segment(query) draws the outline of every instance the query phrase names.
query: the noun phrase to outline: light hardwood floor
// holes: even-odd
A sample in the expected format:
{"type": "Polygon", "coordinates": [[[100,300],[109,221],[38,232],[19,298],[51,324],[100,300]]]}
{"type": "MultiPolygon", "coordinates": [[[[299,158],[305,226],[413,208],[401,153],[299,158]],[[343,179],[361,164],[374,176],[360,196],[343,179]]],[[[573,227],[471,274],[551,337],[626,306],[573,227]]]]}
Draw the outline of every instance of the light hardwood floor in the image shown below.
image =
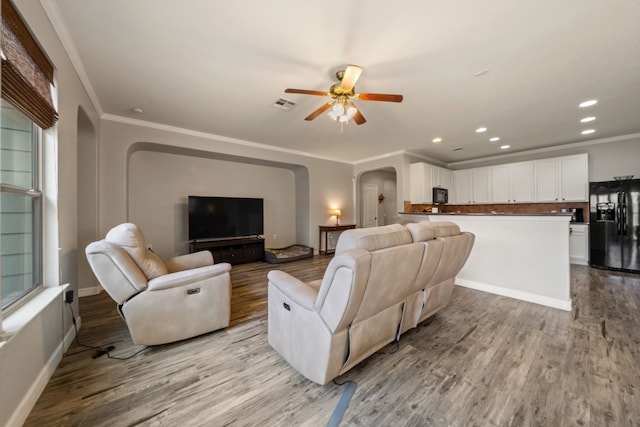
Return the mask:
{"type": "MultiPolygon", "coordinates": [[[[402,336],[396,353],[390,345],[338,380],[354,380],[358,385],[341,425],[369,426],[640,426],[640,275],[602,271],[582,266],[571,266],[573,312],[566,312],[456,286],[451,303],[426,323],[402,336]]],[[[73,344],[24,425],[31,426],[159,426],[270,426],[325,425],[345,388],[331,383],[321,387],[305,379],[283,361],[267,343],[266,306],[266,272],[272,269],[283,269],[304,280],[320,278],[330,257],[318,257],[277,266],[261,263],[233,267],[232,325],[226,329],[177,343],[150,348],[126,361],[90,357],[91,353],[73,344]]],[[[127,356],[141,347],[132,346],[125,327],[109,297],[103,294],[80,299],[82,326],[79,336],[81,343],[97,345],[115,344],[114,356],[127,356]]]]}

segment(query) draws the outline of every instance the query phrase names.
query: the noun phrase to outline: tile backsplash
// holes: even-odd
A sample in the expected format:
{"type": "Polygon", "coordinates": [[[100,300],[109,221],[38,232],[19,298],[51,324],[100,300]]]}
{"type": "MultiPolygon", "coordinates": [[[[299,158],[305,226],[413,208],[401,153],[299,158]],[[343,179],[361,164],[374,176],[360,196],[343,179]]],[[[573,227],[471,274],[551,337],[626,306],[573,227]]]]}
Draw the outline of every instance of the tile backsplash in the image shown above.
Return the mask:
{"type": "Polygon", "coordinates": [[[516,203],[494,204],[475,204],[471,205],[443,204],[438,205],[420,204],[413,204],[409,201],[404,201],[405,213],[418,213],[429,212],[432,207],[437,207],[439,213],[514,213],[522,214],[531,213],[539,214],[540,213],[550,213],[555,212],[560,213],[562,209],[583,208],[584,222],[589,222],[589,203],[585,202],[549,203],[516,203]]]}

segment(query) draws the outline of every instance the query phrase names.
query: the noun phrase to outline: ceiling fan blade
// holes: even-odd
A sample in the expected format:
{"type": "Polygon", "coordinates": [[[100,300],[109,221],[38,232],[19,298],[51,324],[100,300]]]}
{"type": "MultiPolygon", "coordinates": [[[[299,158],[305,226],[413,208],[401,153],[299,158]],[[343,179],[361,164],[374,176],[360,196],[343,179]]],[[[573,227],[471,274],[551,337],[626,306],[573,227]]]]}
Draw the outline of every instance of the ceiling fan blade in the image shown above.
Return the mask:
{"type": "Polygon", "coordinates": [[[360,76],[363,70],[363,68],[359,66],[355,65],[348,65],[345,70],[344,75],[341,81],[340,88],[345,92],[349,92],[354,87],[356,82],[360,76]]]}
{"type": "Polygon", "coordinates": [[[327,92],[317,91],[312,90],[296,89],[287,88],[286,90],[285,88],[285,93],[294,93],[311,95],[324,96],[329,96],[331,95],[327,92]]]}
{"type": "Polygon", "coordinates": [[[365,93],[355,94],[354,98],[367,101],[375,101],[398,102],[403,102],[403,95],[389,94],[381,94],[365,93]]]}
{"type": "Polygon", "coordinates": [[[308,121],[309,121],[313,120],[328,109],[330,108],[333,103],[329,101],[329,103],[323,105],[316,110],[308,116],[304,119],[308,121]]]}
{"type": "Polygon", "coordinates": [[[359,109],[358,110],[352,118],[357,125],[360,125],[365,123],[367,121],[361,113],[359,109]]]}

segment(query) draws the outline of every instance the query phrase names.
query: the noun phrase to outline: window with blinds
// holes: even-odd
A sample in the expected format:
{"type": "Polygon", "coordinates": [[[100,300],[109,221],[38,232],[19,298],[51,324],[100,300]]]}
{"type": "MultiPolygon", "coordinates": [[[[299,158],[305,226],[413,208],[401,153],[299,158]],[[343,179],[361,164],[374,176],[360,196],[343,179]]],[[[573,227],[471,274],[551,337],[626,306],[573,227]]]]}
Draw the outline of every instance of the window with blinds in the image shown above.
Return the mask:
{"type": "Polygon", "coordinates": [[[1,282],[2,309],[6,308],[40,285],[41,281],[40,230],[41,218],[40,209],[42,196],[38,184],[38,130],[32,121],[5,100],[1,100],[0,127],[1,131],[0,148],[0,174],[1,182],[0,215],[1,282]]]}

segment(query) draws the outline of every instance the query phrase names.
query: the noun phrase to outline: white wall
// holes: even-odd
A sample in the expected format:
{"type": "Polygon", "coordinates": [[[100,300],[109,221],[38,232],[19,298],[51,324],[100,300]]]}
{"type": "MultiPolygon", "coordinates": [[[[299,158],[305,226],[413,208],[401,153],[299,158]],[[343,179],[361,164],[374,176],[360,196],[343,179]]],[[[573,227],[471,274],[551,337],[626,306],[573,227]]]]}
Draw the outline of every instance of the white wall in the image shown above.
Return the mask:
{"type": "Polygon", "coordinates": [[[148,242],[152,244],[155,252],[162,258],[188,253],[188,234],[187,195],[264,198],[264,233],[266,247],[283,247],[296,243],[296,214],[294,173],[290,169],[169,153],[140,150],[131,155],[129,169],[129,219],[142,229],[148,242]]]}
{"type": "MultiPolygon", "coordinates": [[[[277,222],[268,226],[276,228],[276,234],[285,233],[281,243],[300,243],[318,248],[318,225],[330,223],[332,209],[338,207],[342,209],[344,222],[356,221],[353,200],[352,168],[350,164],[308,157],[294,153],[275,150],[257,144],[137,121],[125,122],[114,119],[101,122],[100,173],[101,235],[117,224],[135,219],[143,220],[138,204],[129,196],[130,192],[140,193],[141,180],[150,173],[151,164],[145,165],[142,177],[136,166],[142,163],[150,163],[151,158],[138,157],[140,151],[161,151],[176,156],[198,152],[198,156],[236,163],[248,173],[247,181],[238,184],[237,190],[246,193],[251,192],[244,184],[251,187],[268,171],[263,190],[273,196],[274,189],[268,189],[271,180],[283,170],[292,171],[295,178],[295,189],[288,184],[291,194],[295,194],[295,210],[291,213],[291,203],[270,206],[270,211],[264,213],[270,217],[295,218],[291,223],[292,229],[286,229],[277,222]],[[295,233],[295,242],[291,242],[290,233],[295,233]]],[[[175,171],[172,175],[174,191],[193,187],[193,181],[189,175],[175,171]]],[[[159,243],[153,235],[153,244],[171,250],[173,237],[159,243]]],[[[198,172],[207,167],[208,161],[194,163],[198,172]]],[[[269,244],[281,246],[279,237],[274,243],[271,232],[269,244]]],[[[151,238],[155,224],[150,231],[143,229],[145,235],[151,238]]],[[[276,179],[280,183],[286,181],[283,175],[276,179]]],[[[192,163],[185,160],[181,166],[186,167],[192,163]]],[[[165,157],[162,164],[167,164],[169,157],[165,157]]],[[[233,167],[228,164],[224,168],[233,167]]]]}
{"type": "MultiPolygon", "coordinates": [[[[43,257],[44,285],[50,288],[48,294],[61,290],[60,284],[69,281],[73,290],[77,292],[77,136],[77,115],[79,105],[86,113],[86,117],[97,130],[98,116],[40,2],[28,0],[14,0],[14,4],[55,67],[55,82],[59,120],[55,127],[44,132],[43,156],[44,160],[44,226],[43,257]]],[[[0,348],[1,379],[0,384],[0,425],[21,425],[61,359],[63,350],[70,344],[69,339],[74,336],[70,313],[59,294],[38,311],[31,314],[30,319],[9,342],[0,348]]],[[[77,314],[77,297],[74,305],[77,314]]]]}

